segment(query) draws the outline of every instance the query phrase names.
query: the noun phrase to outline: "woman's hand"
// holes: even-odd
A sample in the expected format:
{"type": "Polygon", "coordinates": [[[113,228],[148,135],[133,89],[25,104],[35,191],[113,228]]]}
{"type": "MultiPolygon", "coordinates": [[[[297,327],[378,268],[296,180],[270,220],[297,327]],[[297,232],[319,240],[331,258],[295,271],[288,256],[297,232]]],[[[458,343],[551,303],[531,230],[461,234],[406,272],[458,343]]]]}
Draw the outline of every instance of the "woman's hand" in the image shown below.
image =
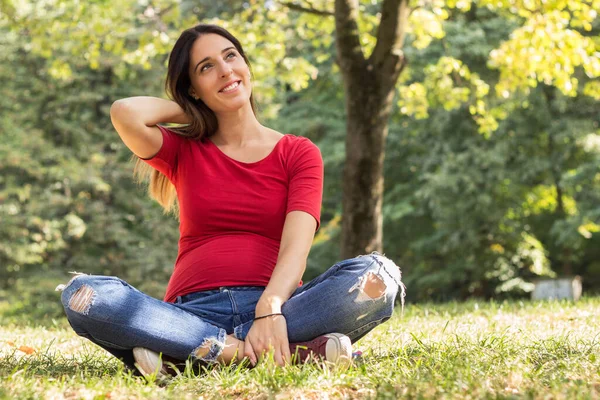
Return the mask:
{"type": "Polygon", "coordinates": [[[274,359],[277,365],[283,366],[291,362],[291,354],[289,348],[286,319],[283,315],[277,315],[255,320],[246,337],[245,342],[244,356],[249,358],[254,366],[258,362],[257,357],[261,358],[267,353],[272,350],[274,353],[274,359]]]}

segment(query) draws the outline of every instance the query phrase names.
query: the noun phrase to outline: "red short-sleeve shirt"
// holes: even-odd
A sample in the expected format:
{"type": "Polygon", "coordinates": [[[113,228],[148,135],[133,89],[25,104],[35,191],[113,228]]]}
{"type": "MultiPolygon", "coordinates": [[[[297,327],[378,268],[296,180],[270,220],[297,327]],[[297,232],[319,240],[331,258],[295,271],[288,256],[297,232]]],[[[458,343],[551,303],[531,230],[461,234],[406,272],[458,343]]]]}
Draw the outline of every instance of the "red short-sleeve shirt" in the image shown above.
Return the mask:
{"type": "Polygon", "coordinates": [[[165,301],[173,302],[180,295],[227,286],[266,286],[276,265],[286,213],[297,210],[306,212],[314,217],[319,228],[323,185],[323,162],[319,148],[307,138],[288,134],[282,137],[269,155],[257,162],[245,163],[232,159],[220,150],[211,140],[205,139],[201,141],[185,138],[162,126],[158,126],[163,136],[163,145],[155,156],[144,161],[167,176],[176,188],[180,212],[180,235],[177,259],[165,296],[165,301]]]}

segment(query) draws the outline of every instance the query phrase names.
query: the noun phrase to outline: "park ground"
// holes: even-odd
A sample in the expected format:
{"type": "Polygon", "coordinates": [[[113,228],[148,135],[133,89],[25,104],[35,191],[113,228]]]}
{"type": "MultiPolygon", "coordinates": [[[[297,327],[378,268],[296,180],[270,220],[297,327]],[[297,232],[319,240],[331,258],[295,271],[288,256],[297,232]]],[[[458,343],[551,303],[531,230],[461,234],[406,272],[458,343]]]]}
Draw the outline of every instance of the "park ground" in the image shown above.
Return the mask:
{"type": "Polygon", "coordinates": [[[243,398],[247,399],[400,398],[470,399],[488,398],[600,399],[600,297],[591,297],[575,302],[560,301],[546,302],[515,301],[432,304],[407,304],[403,312],[398,306],[392,319],[377,328],[355,345],[354,349],[364,354],[350,369],[332,368],[322,365],[308,365],[278,368],[267,362],[254,369],[231,366],[208,369],[197,374],[190,370],[166,383],[149,382],[124,370],[120,363],[105,352],[75,335],[63,317],[31,318],[11,312],[12,303],[0,300],[0,399],[202,399],[243,398]]]}

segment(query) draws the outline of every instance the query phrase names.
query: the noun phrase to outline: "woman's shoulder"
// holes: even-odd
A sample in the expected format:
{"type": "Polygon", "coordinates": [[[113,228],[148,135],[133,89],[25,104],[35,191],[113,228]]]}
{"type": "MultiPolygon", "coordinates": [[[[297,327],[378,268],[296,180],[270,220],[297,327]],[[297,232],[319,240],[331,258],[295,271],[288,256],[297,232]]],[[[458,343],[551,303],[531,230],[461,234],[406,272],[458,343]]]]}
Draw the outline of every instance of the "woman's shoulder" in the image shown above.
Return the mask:
{"type": "Polygon", "coordinates": [[[319,147],[310,139],[308,137],[291,134],[286,134],[290,139],[290,146],[293,147],[295,152],[305,152],[320,153],[319,147]]]}
{"type": "Polygon", "coordinates": [[[280,140],[288,150],[290,149],[310,147],[317,147],[309,138],[291,133],[280,133],[280,140]]]}
{"type": "Polygon", "coordinates": [[[308,163],[314,164],[322,162],[322,156],[319,147],[308,138],[290,133],[286,133],[281,139],[281,144],[279,147],[279,151],[285,161],[285,165],[289,168],[295,168],[296,166],[308,163]]]}
{"type": "Polygon", "coordinates": [[[281,154],[286,158],[292,157],[294,153],[304,148],[313,146],[316,147],[308,138],[291,133],[283,133],[270,128],[266,128],[270,134],[270,143],[267,147],[273,148],[277,153],[281,154]]]}

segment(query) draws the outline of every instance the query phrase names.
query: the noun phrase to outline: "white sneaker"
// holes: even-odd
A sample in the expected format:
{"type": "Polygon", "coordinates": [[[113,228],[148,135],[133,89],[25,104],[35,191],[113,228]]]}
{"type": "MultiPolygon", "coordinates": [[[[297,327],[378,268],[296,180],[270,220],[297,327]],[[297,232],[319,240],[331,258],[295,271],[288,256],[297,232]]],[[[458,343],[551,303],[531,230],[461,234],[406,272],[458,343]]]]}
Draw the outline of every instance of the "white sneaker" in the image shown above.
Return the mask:
{"type": "Polygon", "coordinates": [[[158,353],[143,347],[135,347],[133,350],[133,354],[138,370],[146,377],[155,374],[156,378],[165,378],[170,376],[158,353]]]}
{"type": "Polygon", "coordinates": [[[338,333],[330,333],[318,337],[308,342],[296,343],[290,343],[290,351],[293,357],[295,355],[297,363],[302,363],[307,361],[311,356],[320,358],[331,363],[339,365],[348,365],[352,364],[352,345],[348,336],[338,333]]]}

